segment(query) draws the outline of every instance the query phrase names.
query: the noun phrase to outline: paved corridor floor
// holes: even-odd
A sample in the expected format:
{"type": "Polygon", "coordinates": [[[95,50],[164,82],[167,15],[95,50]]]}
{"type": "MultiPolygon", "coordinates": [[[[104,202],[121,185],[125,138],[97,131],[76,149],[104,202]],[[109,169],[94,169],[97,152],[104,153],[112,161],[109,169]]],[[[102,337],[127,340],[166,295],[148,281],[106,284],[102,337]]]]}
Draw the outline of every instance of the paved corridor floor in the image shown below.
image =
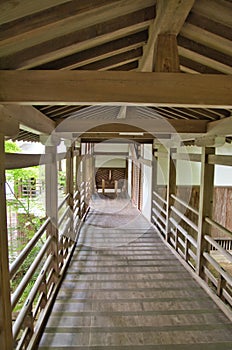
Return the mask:
{"type": "Polygon", "coordinates": [[[148,221],[126,200],[96,199],[92,204],[86,221],[82,228],[74,254],[58,295],[39,346],[40,350],[50,349],[131,350],[170,350],[219,350],[232,349],[232,328],[230,322],[226,317],[185,269],[168,248],[148,221]]]}

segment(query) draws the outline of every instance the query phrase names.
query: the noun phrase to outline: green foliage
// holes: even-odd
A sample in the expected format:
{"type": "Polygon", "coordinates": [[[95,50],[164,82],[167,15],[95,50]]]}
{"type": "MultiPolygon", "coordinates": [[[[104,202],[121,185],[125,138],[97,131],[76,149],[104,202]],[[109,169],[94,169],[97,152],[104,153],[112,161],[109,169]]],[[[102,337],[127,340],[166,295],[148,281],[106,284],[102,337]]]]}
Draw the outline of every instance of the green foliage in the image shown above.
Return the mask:
{"type": "MultiPolygon", "coordinates": [[[[38,179],[39,175],[39,168],[38,166],[34,166],[34,167],[19,169],[7,170],[6,173],[6,180],[8,181],[12,181],[17,182],[23,180],[27,180],[33,178],[38,179]]],[[[5,151],[8,153],[20,153],[21,151],[20,147],[14,142],[10,141],[6,141],[5,144],[5,151]]]]}

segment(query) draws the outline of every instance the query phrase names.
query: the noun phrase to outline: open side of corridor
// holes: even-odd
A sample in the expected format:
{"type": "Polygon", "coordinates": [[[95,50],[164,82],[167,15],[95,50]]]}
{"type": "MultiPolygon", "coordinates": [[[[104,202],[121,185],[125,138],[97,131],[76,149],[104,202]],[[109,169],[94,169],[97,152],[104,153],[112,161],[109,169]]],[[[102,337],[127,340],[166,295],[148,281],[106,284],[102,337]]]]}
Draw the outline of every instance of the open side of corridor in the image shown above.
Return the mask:
{"type": "Polygon", "coordinates": [[[120,349],[124,350],[137,349],[170,349],[223,350],[232,348],[232,332],[231,323],[209,296],[197,283],[164,242],[155,229],[133,205],[126,199],[108,199],[97,196],[90,204],[90,209],[81,230],[74,254],[58,294],[39,346],[39,350],[52,349],[120,349]]]}

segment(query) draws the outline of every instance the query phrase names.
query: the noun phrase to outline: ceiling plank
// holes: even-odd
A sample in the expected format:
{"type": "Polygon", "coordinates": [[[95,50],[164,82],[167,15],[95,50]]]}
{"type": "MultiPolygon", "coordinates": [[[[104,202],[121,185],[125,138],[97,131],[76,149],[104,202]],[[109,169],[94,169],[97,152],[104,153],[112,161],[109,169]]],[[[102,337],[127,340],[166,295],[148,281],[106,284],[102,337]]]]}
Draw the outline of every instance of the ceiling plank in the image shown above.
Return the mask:
{"type": "Polygon", "coordinates": [[[194,6],[193,8],[193,12],[199,13],[204,16],[209,18],[210,19],[223,24],[229,27],[231,26],[231,20],[232,6],[231,2],[223,0],[199,0],[201,1],[196,1],[194,6]]]}
{"type": "MultiPolygon", "coordinates": [[[[79,24],[79,18],[83,18],[83,13],[86,13],[87,16],[95,13],[96,9],[101,6],[104,11],[104,5],[109,5],[109,1],[105,0],[98,0],[90,1],[81,0],[73,1],[69,1],[47,9],[31,14],[28,16],[24,15],[20,18],[16,20],[13,20],[0,26],[0,42],[1,47],[13,42],[16,40],[27,40],[38,33],[42,34],[41,33],[51,29],[53,30],[53,27],[60,28],[56,26],[66,27],[67,32],[71,31],[67,27],[69,27],[70,22],[76,19],[79,24]]],[[[110,3],[115,3],[115,1],[110,1],[110,3]]],[[[50,33],[48,33],[48,34],[50,38],[50,33]]]]}
{"type": "Polygon", "coordinates": [[[154,7],[150,7],[143,10],[138,11],[131,14],[127,15],[111,20],[107,20],[106,22],[73,32],[73,33],[50,40],[38,45],[34,45],[31,47],[20,51],[11,55],[5,55],[0,58],[0,69],[26,69],[35,67],[40,65],[63,57],[75,53],[83,51],[108,42],[114,40],[130,35],[143,30],[147,29],[154,14],[154,7]]]}
{"type": "Polygon", "coordinates": [[[48,0],[50,1],[44,0],[37,1],[25,0],[21,1],[7,0],[1,0],[0,7],[0,24],[8,22],[13,21],[19,18],[31,15],[37,12],[42,11],[51,7],[64,3],[71,1],[69,0],[48,0]]]}
{"type": "Polygon", "coordinates": [[[137,49],[111,56],[102,60],[98,60],[94,62],[84,66],[78,68],[78,69],[85,70],[103,70],[117,67],[130,62],[137,60],[141,57],[142,53],[143,52],[141,47],[137,48],[137,49]]]}
{"type": "Polygon", "coordinates": [[[207,46],[213,49],[221,52],[226,55],[232,56],[232,52],[231,41],[227,39],[203,29],[195,25],[193,25],[189,23],[185,23],[180,33],[180,35],[181,35],[189,39],[199,43],[205,46],[207,46]]]}
{"type": "Polygon", "coordinates": [[[214,107],[221,108],[232,107],[232,76],[228,75],[197,75],[178,73],[153,73],[131,72],[121,72],[75,71],[0,71],[0,103],[8,104],[37,105],[53,105],[57,104],[62,105],[83,105],[96,104],[119,105],[128,104],[137,105],[160,106],[214,107]]]}
{"type": "Polygon", "coordinates": [[[166,33],[177,35],[180,31],[194,3],[194,0],[159,0],[157,3],[157,9],[156,7],[157,14],[155,19],[150,27],[149,33],[149,37],[148,42],[144,49],[144,53],[142,58],[139,64],[139,70],[142,71],[149,71],[149,72],[153,70],[153,63],[154,49],[156,45],[157,39],[159,34],[166,33]]]}
{"type": "MultiPolygon", "coordinates": [[[[119,17],[124,16],[154,5],[154,0],[92,0],[88,1],[82,0],[77,0],[60,6],[69,8],[64,11],[60,11],[58,6],[56,14],[55,9],[49,10],[50,16],[49,22],[53,20],[49,25],[46,25],[47,16],[42,13],[37,15],[40,18],[35,18],[35,23],[37,27],[36,32],[30,30],[30,23],[31,17],[23,19],[21,26],[26,27],[27,31],[24,36],[20,34],[24,31],[19,27],[13,23],[13,30],[16,34],[14,41],[11,33],[8,34],[12,42],[5,45],[3,39],[1,49],[3,55],[9,55],[21,50],[64,36],[69,35],[79,30],[103,23],[103,22],[116,19],[119,17]]],[[[3,34],[8,31],[3,28],[3,34]]]]}
{"type": "Polygon", "coordinates": [[[232,74],[232,67],[229,66],[217,61],[213,59],[202,55],[198,53],[185,48],[180,46],[178,46],[178,51],[180,56],[184,57],[193,61],[195,61],[203,65],[207,66],[220,72],[226,74],[232,74]]]}
{"type": "Polygon", "coordinates": [[[23,125],[32,129],[40,132],[41,133],[46,133],[50,134],[54,129],[56,125],[54,121],[47,117],[45,115],[35,108],[31,106],[8,105],[3,105],[5,106],[1,106],[5,114],[8,115],[16,120],[23,125]]]}
{"type": "Polygon", "coordinates": [[[126,37],[111,41],[99,46],[80,52],[74,54],[45,64],[37,67],[34,69],[72,69],[80,67],[94,62],[103,59],[110,57],[113,55],[119,54],[139,47],[143,45],[147,41],[148,35],[147,30],[139,32],[126,37]]]}

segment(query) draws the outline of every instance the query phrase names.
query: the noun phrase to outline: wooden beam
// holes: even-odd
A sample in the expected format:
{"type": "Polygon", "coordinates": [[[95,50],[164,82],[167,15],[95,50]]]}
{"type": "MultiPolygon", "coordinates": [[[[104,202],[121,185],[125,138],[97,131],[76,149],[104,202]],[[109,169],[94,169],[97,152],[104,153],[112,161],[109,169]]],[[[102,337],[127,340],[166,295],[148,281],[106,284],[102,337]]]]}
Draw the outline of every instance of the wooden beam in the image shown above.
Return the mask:
{"type": "Polygon", "coordinates": [[[0,23],[4,23],[16,20],[17,19],[26,16],[32,15],[32,14],[37,12],[42,11],[53,6],[55,6],[62,3],[68,2],[71,0],[48,0],[50,1],[44,0],[37,1],[25,0],[16,2],[13,0],[1,0],[0,7],[0,23]]]}
{"type": "Polygon", "coordinates": [[[150,27],[149,33],[149,37],[148,42],[144,50],[144,54],[140,62],[139,67],[139,71],[153,71],[153,63],[154,49],[156,45],[157,39],[159,34],[166,33],[177,35],[180,31],[194,3],[194,0],[158,0],[157,3],[157,15],[154,21],[150,27]]]}
{"type": "Polygon", "coordinates": [[[0,339],[2,349],[9,350],[13,349],[12,328],[12,316],[11,312],[10,291],[9,259],[8,254],[8,246],[7,223],[6,203],[5,186],[5,164],[4,141],[4,135],[0,133],[0,201],[1,205],[0,216],[0,228],[1,232],[0,237],[0,295],[0,339]]]}
{"type": "Polygon", "coordinates": [[[78,69],[83,70],[104,70],[114,68],[130,62],[132,62],[139,59],[142,55],[142,47],[138,47],[137,49],[134,49],[127,52],[119,53],[121,54],[116,54],[102,60],[101,59],[89,64],[78,68],[78,69]]]}
{"type": "MultiPolygon", "coordinates": [[[[52,161],[50,155],[46,154],[32,154],[12,153],[6,153],[5,158],[5,164],[6,170],[23,168],[35,166],[40,165],[48,164],[52,161]]],[[[66,159],[67,155],[66,152],[64,153],[58,153],[57,156],[57,161],[59,161],[63,159],[66,159]]]]}
{"type": "Polygon", "coordinates": [[[208,57],[196,52],[181,46],[178,46],[178,51],[181,56],[191,60],[195,61],[200,64],[203,65],[207,66],[222,73],[227,74],[232,74],[232,67],[223,63],[220,62],[215,59],[211,58],[208,57]]]}
{"type": "Polygon", "coordinates": [[[6,113],[4,110],[4,106],[0,106],[0,133],[6,136],[13,137],[11,136],[16,136],[19,132],[19,122],[17,121],[6,113]]]}
{"type": "Polygon", "coordinates": [[[104,25],[100,23],[81,29],[76,29],[69,33],[62,35],[58,35],[56,32],[56,37],[49,40],[49,36],[45,35],[44,42],[35,44],[34,40],[28,43],[28,47],[24,47],[20,44],[16,51],[15,42],[11,51],[5,48],[1,50],[0,65],[0,69],[25,69],[32,68],[45,63],[97,46],[108,42],[114,40],[130,35],[148,28],[150,22],[154,15],[154,7],[149,7],[126,15],[122,13],[121,17],[118,17],[111,19],[112,15],[108,18],[101,14],[105,18],[103,19],[104,25]]]}
{"type": "Polygon", "coordinates": [[[62,105],[86,105],[93,104],[122,105],[126,104],[135,105],[160,106],[174,106],[228,108],[232,107],[231,94],[232,96],[232,76],[222,75],[197,75],[177,73],[153,73],[129,72],[65,71],[34,71],[0,71],[0,103],[4,104],[39,105],[53,105],[57,104],[62,105]]]}
{"type": "Polygon", "coordinates": [[[45,115],[35,108],[31,106],[8,105],[7,105],[3,105],[5,106],[1,106],[1,111],[6,115],[7,115],[14,120],[15,120],[21,124],[26,126],[41,133],[46,133],[50,134],[55,128],[56,125],[54,121],[47,117],[45,115]]]}
{"type": "Polygon", "coordinates": [[[223,0],[203,0],[199,1],[196,1],[193,8],[193,12],[198,13],[202,14],[201,15],[216,21],[217,22],[221,23],[226,26],[231,27],[231,16],[232,6],[231,2],[223,0]]]}
{"type": "Polygon", "coordinates": [[[83,120],[76,118],[69,118],[68,120],[59,124],[56,129],[57,134],[64,132],[69,132],[81,134],[84,133],[85,135],[89,134],[110,133],[116,134],[123,133],[128,133],[129,136],[133,136],[132,133],[149,133],[154,136],[158,134],[163,134],[190,133],[205,133],[206,131],[207,121],[201,120],[182,120],[170,119],[169,121],[160,119],[146,119],[146,123],[144,123],[144,119],[139,118],[121,119],[115,119],[113,124],[103,119],[99,118],[95,119],[90,119],[83,120]]]}
{"type": "Polygon", "coordinates": [[[180,35],[191,40],[199,43],[206,46],[218,51],[226,55],[232,56],[231,55],[231,41],[223,37],[204,29],[190,23],[186,22],[182,28],[180,35]]]}
{"type": "Polygon", "coordinates": [[[146,42],[148,35],[146,30],[138,33],[133,34],[124,38],[117,39],[95,47],[81,52],[79,52],[45,64],[36,68],[43,69],[72,69],[76,68],[113,56],[142,46],[146,42]]]}
{"type": "Polygon", "coordinates": [[[216,121],[209,122],[207,125],[207,135],[232,136],[232,116],[229,117],[225,118],[224,118],[220,120],[216,121]]]}

